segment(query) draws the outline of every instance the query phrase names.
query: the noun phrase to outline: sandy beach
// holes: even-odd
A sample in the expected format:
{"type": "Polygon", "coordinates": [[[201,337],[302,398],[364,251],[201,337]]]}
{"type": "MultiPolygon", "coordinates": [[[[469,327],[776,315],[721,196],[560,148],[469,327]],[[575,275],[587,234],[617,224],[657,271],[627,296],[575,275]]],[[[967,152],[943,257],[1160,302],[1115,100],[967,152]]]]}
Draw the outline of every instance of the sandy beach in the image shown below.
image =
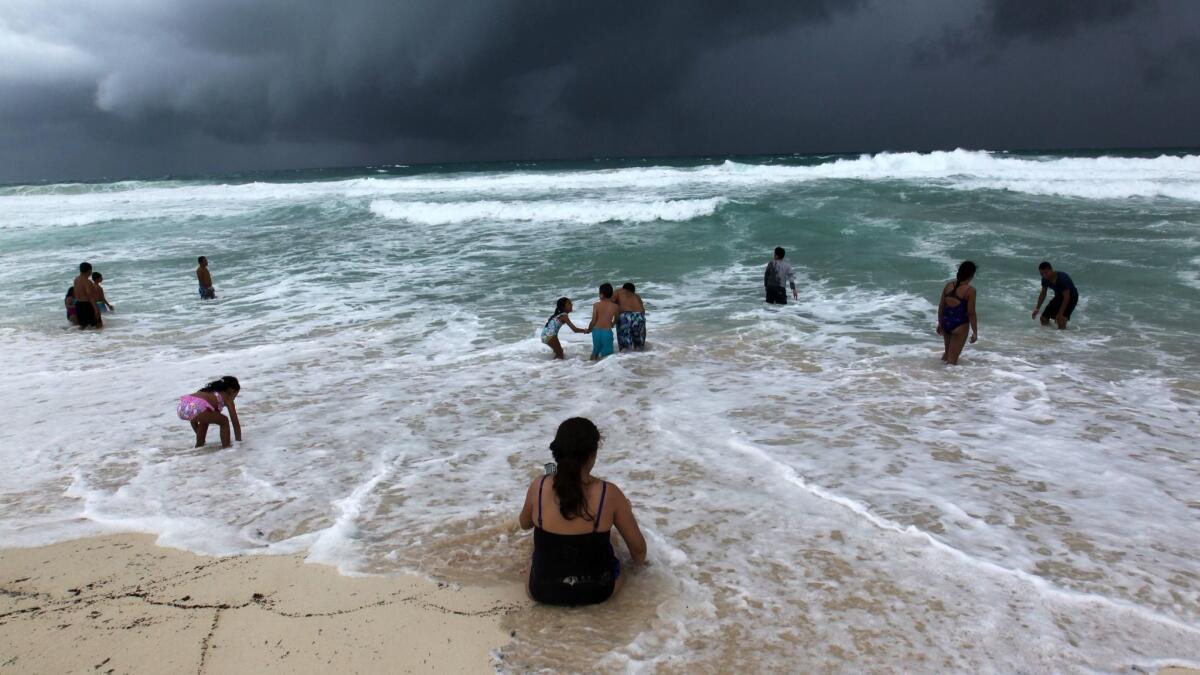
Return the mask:
{"type": "Polygon", "coordinates": [[[510,639],[501,625],[502,616],[530,604],[519,587],[463,588],[415,577],[345,577],[331,567],[306,563],[298,556],[237,556],[213,558],[155,546],[153,535],[124,534],[83,539],[44,547],[0,550],[0,673],[273,673],[491,672],[498,665],[492,652],[510,639]]]}

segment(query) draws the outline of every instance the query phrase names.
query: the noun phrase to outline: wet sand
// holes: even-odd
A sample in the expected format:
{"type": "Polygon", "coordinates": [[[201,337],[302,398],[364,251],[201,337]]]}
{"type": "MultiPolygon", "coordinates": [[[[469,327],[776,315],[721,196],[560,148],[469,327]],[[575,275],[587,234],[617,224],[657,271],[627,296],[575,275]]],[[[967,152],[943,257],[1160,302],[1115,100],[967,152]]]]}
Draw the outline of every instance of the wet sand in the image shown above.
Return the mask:
{"type": "Polygon", "coordinates": [[[215,558],[154,546],[154,536],[125,534],[84,539],[38,548],[0,550],[0,673],[93,672],[103,674],[131,673],[340,672],[371,673],[422,672],[489,672],[499,664],[493,653],[511,637],[500,625],[504,615],[531,606],[518,585],[468,589],[412,576],[346,577],[330,567],[306,563],[299,556],[238,556],[215,558]]]}

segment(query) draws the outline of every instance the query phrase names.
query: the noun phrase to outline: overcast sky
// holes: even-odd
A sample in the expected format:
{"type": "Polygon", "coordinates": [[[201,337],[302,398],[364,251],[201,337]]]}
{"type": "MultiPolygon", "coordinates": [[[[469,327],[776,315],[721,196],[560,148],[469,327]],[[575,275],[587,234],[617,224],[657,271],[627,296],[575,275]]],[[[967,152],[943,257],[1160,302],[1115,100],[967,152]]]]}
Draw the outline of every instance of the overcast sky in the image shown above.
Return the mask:
{"type": "Polygon", "coordinates": [[[751,3],[551,0],[136,0],[4,0],[0,5],[0,181],[193,174],[253,169],[472,160],[897,150],[964,147],[994,149],[1156,146],[1200,147],[1200,0],[760,0],[751,3]]]}

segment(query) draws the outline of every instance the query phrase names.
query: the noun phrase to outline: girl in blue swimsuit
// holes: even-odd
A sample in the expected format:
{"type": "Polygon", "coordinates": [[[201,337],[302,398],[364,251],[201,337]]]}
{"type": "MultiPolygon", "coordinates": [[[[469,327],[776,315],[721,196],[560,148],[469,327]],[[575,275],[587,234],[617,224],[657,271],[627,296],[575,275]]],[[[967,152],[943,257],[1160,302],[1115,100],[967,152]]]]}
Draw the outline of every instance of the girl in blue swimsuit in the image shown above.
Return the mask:
{"type": "Polygon", "coordinates": [[[564,359],[564,353],[558,337],[558,333],[563,325],[568,325],[575,333],[585,333],[589,331],[577,327],[570,321],[568,315],[574,309],[570,298],[563,297],[558,299],[554,313],[547,321],[540,333],[541,340],[553,350],[555,359],[564,359]]]}
{"type": "Polygon", "coordinates": [[[971,331],[970,343],[975,343],[978,337],[975,310],[976,292],[971,283],[976,272],[976,265],[971,261],[965,261],[959,266],[955,281],[946,283],[939,303],[937,333],[943,337],[945,349],[941,360],[951,365],[956,365],[967,340],[968,326],[971,331]]]}

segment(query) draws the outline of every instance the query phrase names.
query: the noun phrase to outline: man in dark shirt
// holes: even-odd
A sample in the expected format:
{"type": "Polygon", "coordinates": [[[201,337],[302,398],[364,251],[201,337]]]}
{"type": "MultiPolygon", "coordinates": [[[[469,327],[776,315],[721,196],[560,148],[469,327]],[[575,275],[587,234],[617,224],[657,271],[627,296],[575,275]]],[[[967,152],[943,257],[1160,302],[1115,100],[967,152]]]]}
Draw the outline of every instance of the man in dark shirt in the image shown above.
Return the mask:
{"type": "Polygon", "coordinates": [[[787,305],[787,293],[785,285],[790,285],[793,297],[798,300],[798,295],[795,283],[794,272],[792,266],[784,261],[785,249],[777,246],[774,251],[774,257],[768,264],[764,273],[764,280],[766,303],[787,305]]]}
{"type": "Polygon", "coordinates": [[[1048,325],[1052,318],[1059,329],[1065,329],[1078,300],[1078,292],[1070,276],[1063,272],[1056,272],[1048,261],[1039,264],[1039,272],[1041,276],[1041,290],[1031,318],[1037,318],[1048,289],[1053,289],[1055,294],[1053,298],[1042,313],[1040,319],[1042,326],[1048,325]]]}

